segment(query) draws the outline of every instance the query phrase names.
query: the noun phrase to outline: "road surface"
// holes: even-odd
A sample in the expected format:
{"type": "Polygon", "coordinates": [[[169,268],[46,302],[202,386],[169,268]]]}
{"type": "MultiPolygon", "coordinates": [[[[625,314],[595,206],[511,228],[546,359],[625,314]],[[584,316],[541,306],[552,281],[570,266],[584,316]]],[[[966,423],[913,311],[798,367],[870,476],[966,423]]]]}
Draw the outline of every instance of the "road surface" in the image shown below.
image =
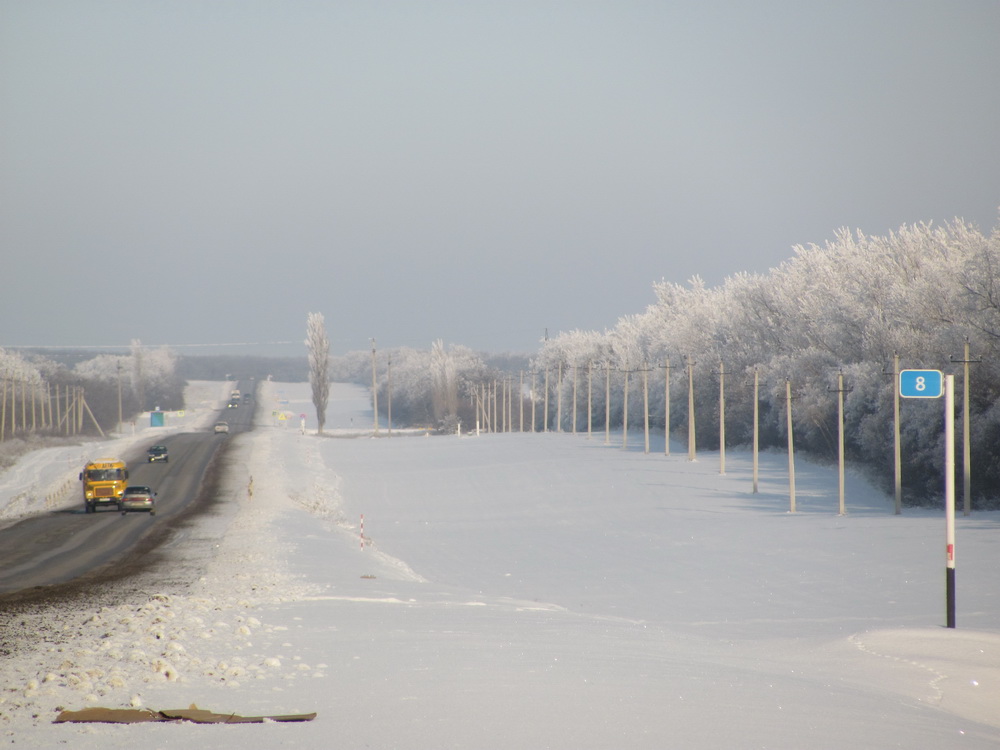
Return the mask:
{"type": "Polygon", "coordinates": [[[83,501],[72,507],[32,517],[0,531],[0,597],[72,581],[95,571],[113,569],[115,563],[126,560],[136,565],[137,551],[151,549],[169,538],[171,529],[182,515],[190,513],[206,485],[209,470],[218,452],[234,434],[251,429],[255,401],[236,408],[223,408],[218,418],[230,424],[230,435],[215,434],[211,425],[206,431],[181,433],[155,441],[168,447],[169,462],[146,463],[145,449],[139,454],[125,457],[129,471],[129,485],[149,485],[157,494],[155,515],[140,512],[123,515],[113,508],[100,509],[95,513],[86,513],[83,501]]]}

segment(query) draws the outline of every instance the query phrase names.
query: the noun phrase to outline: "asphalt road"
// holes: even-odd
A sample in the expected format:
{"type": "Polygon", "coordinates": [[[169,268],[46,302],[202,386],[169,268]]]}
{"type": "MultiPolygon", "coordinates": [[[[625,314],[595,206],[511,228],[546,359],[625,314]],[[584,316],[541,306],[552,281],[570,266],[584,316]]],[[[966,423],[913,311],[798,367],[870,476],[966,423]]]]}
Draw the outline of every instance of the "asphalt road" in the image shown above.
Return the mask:
{"type": "Polygon", "coordinates": [[[168,462],[147,463],[145,453],[124,457],[128,464],[130,485],[149,485],[156,493],[156,515],[140,512],[122,514],[112,507],[87,514],[82,498],[75,507],[31,517],[13,526],[0,530],[0,596],[71,581],[134,555],[135,549],[160,543],[169,537],[165,532],[198,501],[204,501],[202,490],[216,454],[236,434],[251,428],[255,401],[237,408],[224,408],[217,418],[230,424],[230,435],[215,434],[211,426],[205,431],[176,434],[156,441],[168,446],[168,462]]]}

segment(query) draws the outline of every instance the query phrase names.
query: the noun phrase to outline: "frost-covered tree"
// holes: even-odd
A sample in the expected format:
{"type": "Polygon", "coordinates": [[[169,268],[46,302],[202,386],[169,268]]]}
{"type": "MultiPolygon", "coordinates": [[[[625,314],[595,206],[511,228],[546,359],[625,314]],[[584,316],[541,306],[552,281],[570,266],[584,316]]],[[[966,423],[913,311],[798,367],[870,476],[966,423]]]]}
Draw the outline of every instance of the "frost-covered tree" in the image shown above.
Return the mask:
{"type": "Polygon", "coordinates": [[[145,395],[146,385],[144,366],[144,354],[140,339],[133,339],[131,343],[132,385],[138,401],[140,410],[145,408],[146,394],[145,395]]]}
{"type": "Polygon", "coordinates": [[[123,420],[141,412],[156,409],[170,410],[184,408],[184,380],[178,372],[178,358],[175,352],[167,347],[147,349],[136,339],[132,344],[129,355],[101,354],[76,364],[72,373],[86,391],[88,405],[106,421],[113,412],[112,422],[118,422],[119,401],[123,420]]]}
{"type": "Polygon", "coordinates": [[[319,434],[323,433],[329,395],[330,353],[330,345],[325,326],[324,316],[320,313],[309,313],[307,317],[307,336],[305,341],[308,351],[309,377],[312,393],[312,398],[316,414],[319,434]]]}
{"type": "MultiPolygon", "coordinates": [[[[686,362],[693,362],[699,445],[717,446],[720,361],[726,370],[726,440],[748,441],[753,426],[750,384],[756,371],[760,382],[762,445],[782,448],[785,443],[785,381],[792,382],[797,448],[831,458],[835,456],[837,374],[843,370],[846,385],[845,414],[848,456],[883,473],[892,464],[893,362],[897,356],[902,367],[939,369],[955,374],[959,398],[962,366],[956,364],[967,340],[973,359],[970,385],[974,495],[997,503],[1000,483],[1000,228],[986,236],[960,219],[943,226],[916,223],[880,237],[842,229],[826,244],[795,247],[794,256],[767,274],[740,274],[711,289],[695,276],[686,286],[664,281],[653,285],[657,301],[641,314],[624,316],[615,327],[603,334],[572,332],[547,339],[534,361],[540,369],[568,360],[583,341],[604,339],[601,355],[617,369],[633,368],[637,359],[660,365],[669,360],[675,376],[671,380],[671,422],[685,420],[687,379],[675,377],[686,362]]],[[[915,499],[940,497],[943,467],[940,405],[907,404],[901,416],[904,461],[904,497],[915,499]]],[[[622,376],[616,371],[611,390],[613,421],[619,424],[623,399],[622,376]]],[[[662,388],[652,388],[651,417],[662,413],[662,388]]],[[[664,371],[650,370],[662,386],[664,371]]]]}

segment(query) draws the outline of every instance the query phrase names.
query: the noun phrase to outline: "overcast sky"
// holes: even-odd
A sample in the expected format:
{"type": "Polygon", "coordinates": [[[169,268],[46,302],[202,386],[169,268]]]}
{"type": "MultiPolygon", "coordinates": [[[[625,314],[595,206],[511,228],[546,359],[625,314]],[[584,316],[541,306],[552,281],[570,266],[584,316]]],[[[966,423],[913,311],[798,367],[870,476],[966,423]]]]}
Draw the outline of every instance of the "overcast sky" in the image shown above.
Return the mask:
{"type": "Polygon", "coordinates": [[[183,353],[206,351],[193,345],[294,341],[269,353],[301,354],[308,312],[323,312],[334,353],[377,345],[427,347],[437,339],[486,351],[534,351],[546,331],[603,330],[653,302],[652,283],[701,277],[712,286],[741,271],[764,272],[792,256],[795,244],[824,243],[842,226],[882,236],[904,224],[962,218],[988,232],[996,228],[1000,198],[1000,1],[861,0],[765,2],[546,2],[445,2],[0,0],[0,346],[170,344],[183,353]]]}

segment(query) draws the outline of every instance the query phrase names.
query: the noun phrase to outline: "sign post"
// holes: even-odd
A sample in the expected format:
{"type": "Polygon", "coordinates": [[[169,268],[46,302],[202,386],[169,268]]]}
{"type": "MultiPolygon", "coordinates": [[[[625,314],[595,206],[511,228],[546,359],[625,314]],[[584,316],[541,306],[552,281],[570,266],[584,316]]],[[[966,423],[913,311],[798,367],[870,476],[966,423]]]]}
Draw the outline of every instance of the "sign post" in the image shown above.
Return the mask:
{"type": "Polygon", "coordinates": [[[945,410],[946,456],[945,464],[946,536],[946,594],[947,628],[956,628],[955,558],[955,484],[954,473],[955,465],[954,434],[954,375],[946,375],[946,409],[945,410]]]}
{"type": "Polygon", "coordinates": [[[945,376],[938,370],[902,370],[899,374],[899,395],[904,398],[938,398],[945,395],[945,500],[946,522],[946,615],[948,628],[956,628],[955,551],[955,492],[954,469],[955,465],[954,434],[954,375],[945,376]]]}

